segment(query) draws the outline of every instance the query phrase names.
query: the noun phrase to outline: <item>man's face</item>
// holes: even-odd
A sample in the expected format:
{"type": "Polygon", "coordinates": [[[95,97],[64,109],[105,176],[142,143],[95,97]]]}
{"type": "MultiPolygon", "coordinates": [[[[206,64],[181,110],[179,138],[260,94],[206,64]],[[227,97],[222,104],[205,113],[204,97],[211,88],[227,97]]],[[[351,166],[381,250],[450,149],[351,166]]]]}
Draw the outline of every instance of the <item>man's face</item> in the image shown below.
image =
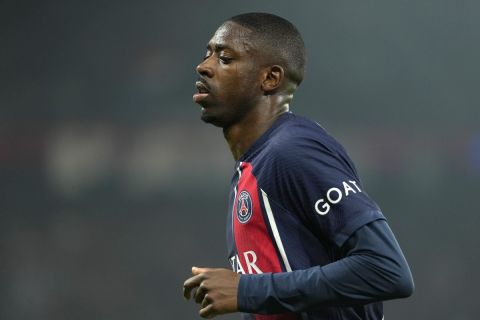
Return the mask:
{"type": "Polygon", "coordinates": [[[250,30],[232,22],[225,22],[215,33],[207,45],[207,51],[203,61],[197,67],[197,72],[200,77],[196,84],[198,91],[193,97],[194,101],[202,106],[201,120],[225,128],[238,122],[256,105],[263,93],[261,89],[260,68],[257,61],[255,52],[258,52],[253,47],[248,37],[250,30]]]}

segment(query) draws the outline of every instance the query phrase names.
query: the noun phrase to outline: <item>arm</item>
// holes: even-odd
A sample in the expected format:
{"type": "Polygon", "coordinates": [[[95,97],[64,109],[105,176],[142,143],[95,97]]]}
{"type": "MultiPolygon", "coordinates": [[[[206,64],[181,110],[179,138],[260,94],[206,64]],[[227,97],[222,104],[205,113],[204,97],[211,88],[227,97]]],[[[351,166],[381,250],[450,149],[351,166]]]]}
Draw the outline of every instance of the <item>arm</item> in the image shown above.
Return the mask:
{"type": "Polygon", "coordinates": [[[414,286],[413,281],[408,265],[396,240],[387,223],[383,220],[377,220],[358,229],[346,242],[343,247],[346,253],[344,258],[324,266],[318,266],[303,270],[298,270],[287,273],[248,275],[241,275],[238,291],[238,309],[243,312],[268,314],[275,313],[303,311],[324,306],[340,305],[347,306],[370,303],[376,301],[406,297],[412,294],[414,286]]]}

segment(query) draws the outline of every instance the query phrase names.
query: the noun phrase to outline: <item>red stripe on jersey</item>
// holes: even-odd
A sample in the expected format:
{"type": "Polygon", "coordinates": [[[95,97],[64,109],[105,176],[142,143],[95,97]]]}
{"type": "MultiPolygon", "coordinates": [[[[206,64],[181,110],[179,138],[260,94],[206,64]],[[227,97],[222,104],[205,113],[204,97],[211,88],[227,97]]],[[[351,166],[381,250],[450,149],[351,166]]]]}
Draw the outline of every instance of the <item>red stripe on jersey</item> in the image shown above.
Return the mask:
{"type": "MultiPolygon", "coordinates": [[[[239,261],[245,273],[251,273],[282,272],[281,264],[272,240],[268,232],[261,206],[259,191],[256,179],[252,172],[252,168],[251,163],[241,163],[241,176],[237,185],[237,195],[234,203],[233,218],[232,216],[235,241],[239,261]],[[249,202],[245,200],[245,196],[242,196],[242,191],[247,191],[251,199],[251,206],[249,207],[249,202]],[[252,210],[251,215],[245,223],[246,217],[251,213],[246,210],[252,210]]],[[[280,320],[297,319],[293,314],[283,314],[281,315],[255,315],[255,320],[280,320]]]]}
{"type": "Polygon", "coordinates": [[[237,248],[238,258],[245,273],[278,272],[282,271],[280,262],[277,256],[275,248],[269,235],[262,211],[256,178],[252,173],[252,166],[248,163],[241,163],[241,170],[242,174],[237,185],[237,195],[235,202],[233,213],[235,243],[237,248]],[[241,197],[243,191],[247,191],[251,199],[251,206],[249,209],[251,215],[247,222],[241,223],[240,217],[248,215],[244,210],[247,201],[241,197]]]}

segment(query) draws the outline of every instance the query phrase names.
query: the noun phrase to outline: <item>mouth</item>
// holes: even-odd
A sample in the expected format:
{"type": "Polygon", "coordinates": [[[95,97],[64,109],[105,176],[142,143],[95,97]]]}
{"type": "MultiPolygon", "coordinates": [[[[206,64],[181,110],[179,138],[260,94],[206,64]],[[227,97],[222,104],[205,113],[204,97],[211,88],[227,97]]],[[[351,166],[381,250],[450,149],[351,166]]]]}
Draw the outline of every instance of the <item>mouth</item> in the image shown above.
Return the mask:
{"type": "Polygon", "coordinates": [[[198,92],[193,95],[193,98],[194,102],[198,103],[205,99],[209,94],[209,89],[205,83],[201,81],[197,81],[195,84],[198,91],[198,92]]]}

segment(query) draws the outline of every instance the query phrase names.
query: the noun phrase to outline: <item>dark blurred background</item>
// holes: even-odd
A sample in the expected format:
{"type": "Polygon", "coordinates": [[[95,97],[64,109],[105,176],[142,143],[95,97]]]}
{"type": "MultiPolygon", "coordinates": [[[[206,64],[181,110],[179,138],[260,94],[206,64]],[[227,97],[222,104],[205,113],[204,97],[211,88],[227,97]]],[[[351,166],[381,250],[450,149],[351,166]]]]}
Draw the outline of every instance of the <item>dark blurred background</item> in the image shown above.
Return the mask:
{"type": "Polygon", "coordinates": [[[199,108],[191,102],[196,76],[194,68],[204,55],[206,43],[221,22],[232,15],[252,11],[266,11],[284,16],[295,24],[304,36],[308,51],[307,75],[292,104],[292,111],[316,119],[345,145],[358,167],[366,189],[381,206],[410,263],[417,286],[413,298],[385,303],[386,319],[434,319],[465,320],[478,319],[479,250],[480,204],[480,99],[479,95],[480,67],[480,1],[237,1],[1,1],[0,5],[0,319],[198,319],[196,305],[183,301],[181,288],[193,265],[228,267],[224,237],[227,194],[234,163],[220,130],[199,121],[199,108]]]}

